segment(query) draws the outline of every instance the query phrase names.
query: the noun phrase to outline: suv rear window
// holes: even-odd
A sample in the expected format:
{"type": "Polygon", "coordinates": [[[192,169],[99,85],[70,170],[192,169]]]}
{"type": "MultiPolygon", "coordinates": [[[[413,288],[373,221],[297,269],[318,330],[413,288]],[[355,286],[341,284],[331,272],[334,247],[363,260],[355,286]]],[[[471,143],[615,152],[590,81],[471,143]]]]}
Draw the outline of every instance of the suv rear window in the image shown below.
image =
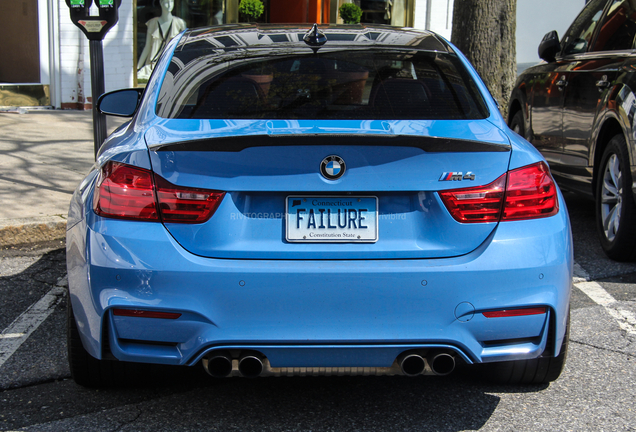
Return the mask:
{"type": "Polygon", "coordinates": [[[187,119],[376,119],[389,120],[414,119],[480,119],[488,117],[488,111],[473,80],[455,54],[426,51],[368,48],[364,50],[337,50],[314,53],[310,50],[288,50],[257,49],[214,54],[203,50],[200,55],[193,55],[192,50],[176,51],[161,88],[156,114],[164,118],[187,119]]]}

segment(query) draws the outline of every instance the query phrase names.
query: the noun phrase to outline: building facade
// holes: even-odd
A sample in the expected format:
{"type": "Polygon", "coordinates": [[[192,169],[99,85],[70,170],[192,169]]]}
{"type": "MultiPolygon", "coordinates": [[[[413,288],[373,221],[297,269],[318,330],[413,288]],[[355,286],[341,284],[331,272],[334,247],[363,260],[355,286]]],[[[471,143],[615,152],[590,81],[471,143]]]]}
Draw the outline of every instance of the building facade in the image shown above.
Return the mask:
{"type": "MultiPolygon", "coordinates": [[[[71,21],[66,0],[0,0],[0,38],[3,42],[0,46],[0,107],[49,107],[67,109],[89,109],[92,105],[89,43],[85,36],[71,21]]],[[[106,91],[143,85],[154,58],[162,46],[162,40],[186,27],[195,27],[218,24],[254,21],[239,14],[239,0],[122,0],[117,25],[110,30],[103,41],[105,84],[106,91]]],[[[275,23],[329,23],[342,22],[337,13],[339,5],[345,2],[356,2],[363,10],[362,22],[430,29],[449,39],[451,35],[453,0],[263,0],[264,12],[256,21],[275,23]]]]}

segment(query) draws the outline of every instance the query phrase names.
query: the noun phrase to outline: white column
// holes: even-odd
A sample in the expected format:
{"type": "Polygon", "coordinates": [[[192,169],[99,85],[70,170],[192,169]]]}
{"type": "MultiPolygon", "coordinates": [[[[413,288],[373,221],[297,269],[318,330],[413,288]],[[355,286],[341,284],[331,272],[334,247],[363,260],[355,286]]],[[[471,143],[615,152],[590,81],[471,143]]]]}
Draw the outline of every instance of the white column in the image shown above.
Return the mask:
{"type": "Polygon", "coordinates": [[[50,95],[51,105],[56,108],[61,108],[61,86],[60,63],[60,49],[59,26],[59,5],[57,0],[39,0],[40,3],[45,2],[47,9],[46,15],[48,23],[47,32],[48,30],[48,58],[45,60],[48,64],[49,73],[50,95]]]}

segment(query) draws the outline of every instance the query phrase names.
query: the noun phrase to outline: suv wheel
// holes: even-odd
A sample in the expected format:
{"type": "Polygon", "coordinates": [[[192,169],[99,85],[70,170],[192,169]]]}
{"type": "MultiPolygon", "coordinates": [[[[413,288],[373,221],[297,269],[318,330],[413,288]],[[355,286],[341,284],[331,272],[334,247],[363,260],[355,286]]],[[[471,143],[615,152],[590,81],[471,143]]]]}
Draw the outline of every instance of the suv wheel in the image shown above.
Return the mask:
{"type": "Polygon", "coordinates": [[[525,127],[524,123],[523,114],[521,110],[520,110],[515,113],[510,122],[510,123],[509,127],[516,133],[525,138],[525,127]]]}
{"type": "Polygon", "coordinates": [[[609,142],[602,156],[596,189],[595,200],[597,227],[602,247],[609,258],[618,261],[630,261],[636,259],[636,208],[631,187],[632,181],[625,138],[621,135],[616,135],[609,142]]]}

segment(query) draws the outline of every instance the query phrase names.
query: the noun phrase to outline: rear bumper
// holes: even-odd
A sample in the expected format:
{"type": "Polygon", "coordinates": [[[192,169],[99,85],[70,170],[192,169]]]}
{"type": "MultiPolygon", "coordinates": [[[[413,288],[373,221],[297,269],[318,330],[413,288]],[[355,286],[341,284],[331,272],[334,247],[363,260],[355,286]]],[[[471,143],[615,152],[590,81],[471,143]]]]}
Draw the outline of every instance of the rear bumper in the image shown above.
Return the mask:
{"type": "Polygon", "coordinates": [[[450,349],[469,363],[536,358],[542,354],[549,340],[557,355],[565,330],[572,278],[572,245],[567,212],[563,204],[558,215],[540,220],[502,223],[478,249],[461,257],[440,259],[319,261],[210,259],[194,256],[181,247],[160,224],[101,219],[88,211],[88,218],[68,229],[67,254],[71,300],[85,349],[96,358],[103,357],[106,335],[110,352],[119,360],[192,365],[214,349],[251,349],[264,353],[272,367],[390,367],[399,354],[408,350],[450,349]],[[129,308],[182,313],[177,320],[114,316],[114,308],[129,308]],[[500,318],[485,318],[483,311],[545,306],[547,314],[500,318]]]}

